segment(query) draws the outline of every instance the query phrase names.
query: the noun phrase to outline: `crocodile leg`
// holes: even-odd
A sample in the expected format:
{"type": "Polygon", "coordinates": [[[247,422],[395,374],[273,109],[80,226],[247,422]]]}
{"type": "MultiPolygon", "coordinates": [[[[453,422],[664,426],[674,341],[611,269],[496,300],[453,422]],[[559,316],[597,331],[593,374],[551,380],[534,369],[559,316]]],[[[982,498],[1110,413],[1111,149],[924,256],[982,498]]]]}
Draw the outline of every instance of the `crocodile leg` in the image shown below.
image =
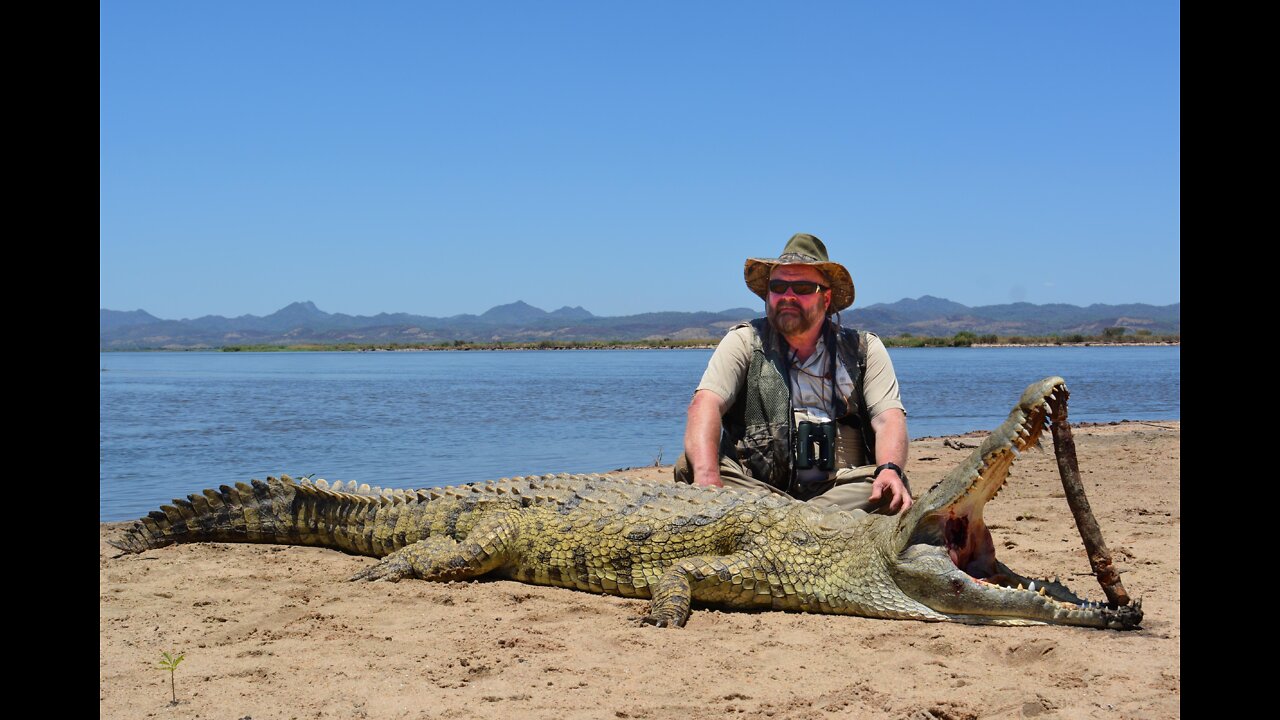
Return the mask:
{"type": "Polygon", "coordinates": [[[430,536],[400,549],[384,557],[380,562],[353,575],[349,581],[398,581],[405,578],[418,578],[430,581],[443,582],[476,578],[509,563],[514,531],[514,515],[504,513],[484,520],[477,524],[461,543],[445,535],[430,536]]]}
{"type": "MultiPolygon", "coordinates": [[[[752,577],[750,558],[745,552],[722,556],[698,556],[684,559],[671,566],[652,587],[652,599],[649,613],[641,623],[662,627],[682,627],[690,615],[691,600],[712,604],[747,606],[756,593],[749,586],[744,588],[743,579],[752,577]]],[[[765,604],[772,596],[765,594],[765,604]]]]}

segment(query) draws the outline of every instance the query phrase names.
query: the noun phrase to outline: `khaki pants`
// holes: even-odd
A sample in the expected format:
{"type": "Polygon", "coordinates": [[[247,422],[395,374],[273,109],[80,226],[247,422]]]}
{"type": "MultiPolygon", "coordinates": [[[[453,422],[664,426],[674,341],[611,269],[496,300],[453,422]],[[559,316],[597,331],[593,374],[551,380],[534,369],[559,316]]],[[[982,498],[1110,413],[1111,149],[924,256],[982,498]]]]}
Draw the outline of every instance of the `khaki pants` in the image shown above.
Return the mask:
{"type": "MultiPolygon", "coordinates": [[[[860,478],[840,485],[832,481],[800,484],[795,494],[788,493],[751,476],[748,470],[734,459],[720,455],[720,476],[726,486],[745,489],[761,489],[795,498],[826,509],[861,510],[870,513],[890,514],[888,507],[889,495],[885,495],[873,505],[868,499],[872,491],[872,478],[860,478]]],[[[693,472],[686,455],[682,452],[674,467],[674,475],[677,482],[693,484],[693,472]]],[[[837,470],[837,480],[852,474],[853,468],[837,470]]],[[[911,491],[908,481],[903,477],[904,485],[909,495],[911,491]]]]}

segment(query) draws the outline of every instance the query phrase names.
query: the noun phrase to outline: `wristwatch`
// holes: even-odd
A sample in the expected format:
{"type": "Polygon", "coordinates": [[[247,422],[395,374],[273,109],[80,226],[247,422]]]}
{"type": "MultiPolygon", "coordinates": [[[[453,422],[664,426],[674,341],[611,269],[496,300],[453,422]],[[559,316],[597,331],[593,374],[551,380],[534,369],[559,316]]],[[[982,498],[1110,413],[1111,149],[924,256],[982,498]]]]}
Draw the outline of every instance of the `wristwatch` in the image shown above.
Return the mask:
{"type": "Polygon", "coordinates": [[[895,463],[889,462],[877,466],[874,471],[871,477],[874,479],[885,469],[891,469],[898,473],[900,478],[905,478],[905,474],[902,468],[895,463]]]}

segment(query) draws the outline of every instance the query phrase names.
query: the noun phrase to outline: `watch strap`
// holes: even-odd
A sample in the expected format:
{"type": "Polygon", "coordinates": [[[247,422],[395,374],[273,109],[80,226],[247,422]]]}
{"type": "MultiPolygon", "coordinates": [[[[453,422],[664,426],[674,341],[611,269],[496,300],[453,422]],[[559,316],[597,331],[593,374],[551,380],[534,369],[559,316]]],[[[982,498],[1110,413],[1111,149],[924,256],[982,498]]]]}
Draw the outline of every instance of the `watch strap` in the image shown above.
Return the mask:
{"type": "Polygon", "coordinates": [[[884,463],[877,466],[871,477],[874,479],[885,469],[893,469],[901,478],[905,478],[905,474],[902,468],[896,464],[891,462],[884,463]]]}

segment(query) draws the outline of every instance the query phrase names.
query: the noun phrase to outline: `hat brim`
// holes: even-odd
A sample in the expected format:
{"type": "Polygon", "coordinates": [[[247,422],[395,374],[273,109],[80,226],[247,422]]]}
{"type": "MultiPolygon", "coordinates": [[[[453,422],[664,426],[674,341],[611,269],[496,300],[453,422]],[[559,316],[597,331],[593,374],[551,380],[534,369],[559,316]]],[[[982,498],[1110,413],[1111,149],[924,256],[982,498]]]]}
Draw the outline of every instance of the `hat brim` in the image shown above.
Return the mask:
{"type": "Polygon", "coordinates": [[[772,258],[747,258],[744,268],[744,278],[749,289],[767,302],[768,298],[768,285],[773,268],[779,265],[806,265],[816,267],[829,281],[832,295],[829,312],[833,313],[846,309],[853,304],[855,296],[855,288],[849,272],[843,265],[833,262],[808,262],[782,261],[772,258]]]}

